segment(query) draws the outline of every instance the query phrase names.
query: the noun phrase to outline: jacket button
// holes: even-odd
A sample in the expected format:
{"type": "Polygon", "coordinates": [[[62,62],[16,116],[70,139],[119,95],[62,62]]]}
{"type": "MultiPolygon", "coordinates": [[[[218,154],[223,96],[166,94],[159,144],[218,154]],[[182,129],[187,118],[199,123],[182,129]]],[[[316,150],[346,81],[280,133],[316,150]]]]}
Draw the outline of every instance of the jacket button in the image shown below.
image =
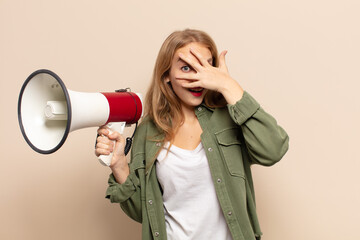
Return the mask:
{"type": "Polygon", "coordinates": [[[232,214],[231,210],[230,212],[229,210],[228,215],[231,216],[232,214]]]}
{"type": "Polygon", "coordinates": [[[154,201],[150,200],[148,202],[151,206],[153,202],[154,201]]]}
{"type": "Polygon", "coordinates": [[[221,179],[219,177],[217,180],[218,183],[221,183],[221,179]]]}
{"type": "Polygon", "coordinates": [[[198,111],[202,111],[202,107],[198,107],[198,111]]]}
{"type": "Polygon", "coordinates": [[[161,143],[159,142],[155,144],[157,145],[155,146],[160,147],[161,145],[161,143]]]}
{"type": "Polygon", "coordinates": [[[214,150],[212,148],[208,148],[208,151],[211,152],[214,150]]]}
{"type": "Polygon", "coordinates": [[[155,232],[155,236],[158,237],[160,235],[159,232],[155,232]]]}

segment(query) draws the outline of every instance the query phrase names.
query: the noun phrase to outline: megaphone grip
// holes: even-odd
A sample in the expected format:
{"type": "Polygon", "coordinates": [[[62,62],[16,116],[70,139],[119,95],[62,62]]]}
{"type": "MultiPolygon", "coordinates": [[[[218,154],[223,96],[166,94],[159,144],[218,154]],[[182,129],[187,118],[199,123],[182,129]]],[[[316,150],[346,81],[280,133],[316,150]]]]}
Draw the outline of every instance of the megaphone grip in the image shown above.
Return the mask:
{"type": "MultiPolygon", "coordinates": [[[[124,127],[125,129],[126,122],[117,122],[113,123],[109,123],[106,125],[108,128],[109,134],[113,133],[113,131],[116,131],[120,133],[121,135],[124,131],[124,127]]],[[[113,153],[108,154],[110,155],[100,155],[98,158],[99,162],[103,165],[106,166],[110,166],[113,155],[113,153]]],[[[115,144],[115,140],[113,140],[113,144],[115,144]]]]}

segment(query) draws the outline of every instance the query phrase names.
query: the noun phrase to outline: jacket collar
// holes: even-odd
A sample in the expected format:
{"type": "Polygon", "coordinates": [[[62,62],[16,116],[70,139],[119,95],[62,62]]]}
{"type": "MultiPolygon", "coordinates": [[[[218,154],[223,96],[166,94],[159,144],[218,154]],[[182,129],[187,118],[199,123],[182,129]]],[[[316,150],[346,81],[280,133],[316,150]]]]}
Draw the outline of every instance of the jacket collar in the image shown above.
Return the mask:
{"type": "Polygon", "coordinates": [[[214,108],[212,108],[208,106],[204,103],[204,102],[199,105],[200,106],[204,107],[212,112],[216,109],[214,108]]]}

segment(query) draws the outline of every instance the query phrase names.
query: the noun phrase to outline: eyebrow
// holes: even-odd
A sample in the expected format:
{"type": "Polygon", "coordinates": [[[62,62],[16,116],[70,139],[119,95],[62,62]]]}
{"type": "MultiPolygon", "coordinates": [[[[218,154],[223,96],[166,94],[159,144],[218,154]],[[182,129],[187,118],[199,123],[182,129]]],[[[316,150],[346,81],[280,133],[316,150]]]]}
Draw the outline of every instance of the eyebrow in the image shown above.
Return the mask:
{"type": "Polygon", "coordinates": [[[177,61],[178,62],[186,62],[183,60],[179,57],[177,61]]]}

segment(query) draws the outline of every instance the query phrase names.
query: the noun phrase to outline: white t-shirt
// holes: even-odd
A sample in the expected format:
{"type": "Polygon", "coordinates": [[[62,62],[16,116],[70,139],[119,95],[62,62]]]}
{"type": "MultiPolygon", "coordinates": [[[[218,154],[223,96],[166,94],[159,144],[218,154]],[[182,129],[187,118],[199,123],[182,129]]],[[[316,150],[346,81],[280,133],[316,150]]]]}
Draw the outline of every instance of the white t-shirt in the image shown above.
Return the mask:
{"type": "Polygon", "coordinates": [[[156,166],[157,176],[163,190],[163,197],[166,227],[167,235],[169,240],[212,240],[231,240],[232,238],[217,198],[204,148],[201,143],[193,150],[186,150],[172,145],[167,156],[167,149],[170,144],[166,144],[159,154],[156,166]]]}

